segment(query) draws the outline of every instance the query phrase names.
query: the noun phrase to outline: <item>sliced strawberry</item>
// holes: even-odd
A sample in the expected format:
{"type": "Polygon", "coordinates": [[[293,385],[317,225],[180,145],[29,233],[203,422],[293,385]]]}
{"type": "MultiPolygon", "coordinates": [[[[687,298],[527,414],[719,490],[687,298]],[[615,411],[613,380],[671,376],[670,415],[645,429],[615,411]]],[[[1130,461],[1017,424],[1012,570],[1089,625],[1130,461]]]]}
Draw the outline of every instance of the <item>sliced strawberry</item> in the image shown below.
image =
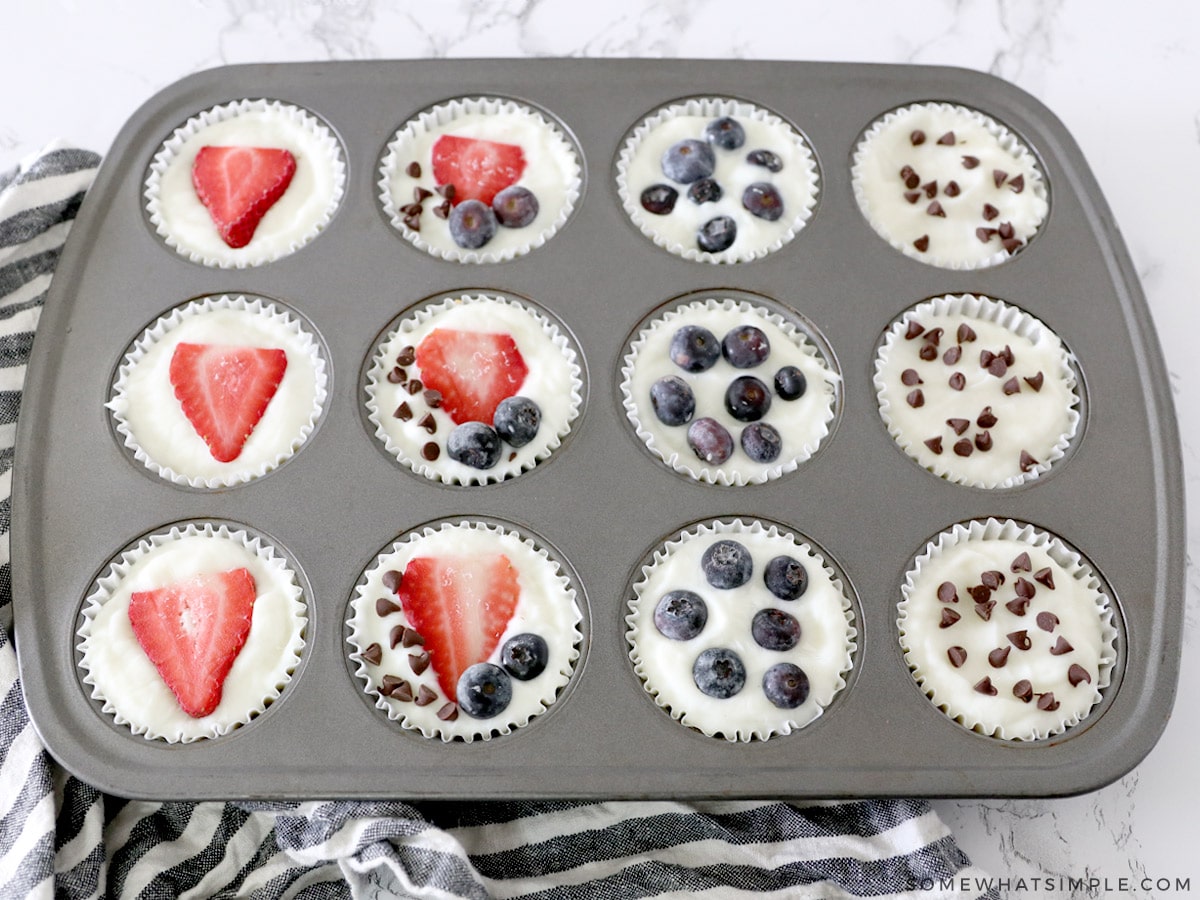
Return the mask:
{"type": "Polygon", "coordinates": [[[180,342],[175,349],[171,360],[169,372],[175,395],[196,432],[207,444],[213,457],[222,463],[236,459],[276,392],[287,366],[286,352],[281,349],[180,342]]]}
{"type": "Polygon", "coordinates": [[[432,167],[437,186],[454,185],[454,193],[451,200],[456,205],[466,199],[477,199],[490,206],[495,194],[518,181],[527,165],[522,148],[518,145],[451,135],[443,135],[435,141],[432,150],[432,167]]]}
{"type": "Polygon", "coordinates": [[[198,198],[208,210],[223,240],[231,248],[241,248],[250,242],[261,219],[286,191],[296,170],[296,159],[287,149],[238,146],[203,146],[193,161],[192,179],[198,198]]]}
{"type": "Polygon", "coordinates": [[[471,665],[484,661],[492,654],[515,611],[520,591],[517,572],[505,554],[476,556],[415,557],[407,565],[397,592],[404,612],[415,629],[424,639],[424,645],[444,696],[453,700],[459,676],[471,665]]]}
{"type": "Polygon", "coordinates": [[[183,581],[146,591],[132,592],[127,613],[137,640],[187,714],[198,719],[212,713],[220,702],[225,680],[249,633],[256,594],[254,578],[246,568],[239,568],[223,572],[198,575],[183,581]]]}
{"type": "Polygon", "coordinates": [[[489,333],[436,328],[422,340],[415,351],[423,385],[441,393],[443,408],[456,424],[475,421],[491,425],[497,405],[504,399],[517,393],[528,374],[528,368],[513,338],[507,333],[489,333]]]}

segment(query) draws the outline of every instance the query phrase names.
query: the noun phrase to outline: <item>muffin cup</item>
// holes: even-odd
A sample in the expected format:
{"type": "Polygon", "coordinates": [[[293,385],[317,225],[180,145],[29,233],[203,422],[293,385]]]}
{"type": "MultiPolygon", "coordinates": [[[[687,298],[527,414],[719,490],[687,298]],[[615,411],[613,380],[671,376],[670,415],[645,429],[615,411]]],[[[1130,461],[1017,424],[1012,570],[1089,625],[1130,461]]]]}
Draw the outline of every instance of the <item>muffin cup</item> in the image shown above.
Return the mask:
{"type": "Polygon", "coordinates": [[[330,222],[345,192],[346,166],[342,147],[330,129],[312,114],[296,106],[269,99],[243,99],[210,108],[188,119],[160,146],[151,163],[144,184],[145,209],[151,224],[167,245],[196,264],[220,268],[243,268],[261,265],[289,255],[314,240],[330,222]],[[198,151],[209,142],[288,149],[296,157],[296,170],[285,194],[264,214],[250,242],[239,248],[229,247],[220,236],[206,207],[201,203],[192,184],[192,167],[198,151]]]}
{"type": "Polygon", "coordinates": [[[115,723],[148,740],[182,743],[221,737],[257,717],[279,698],[300,662],[307,619],[302,587],[286,559],[265,539],[233,525],[205,522],[183,522],[140,539],[109,562],[83,602],[78,647],[82,680],[115,723]],[[127,611],[132,592],[160,587],[191,576],[236,567],[248,567],[254,577],[257,592],[250,631],[226,678],[220,703],[211,714],[196,719],[185,713],[134,635],[127,611]]]}

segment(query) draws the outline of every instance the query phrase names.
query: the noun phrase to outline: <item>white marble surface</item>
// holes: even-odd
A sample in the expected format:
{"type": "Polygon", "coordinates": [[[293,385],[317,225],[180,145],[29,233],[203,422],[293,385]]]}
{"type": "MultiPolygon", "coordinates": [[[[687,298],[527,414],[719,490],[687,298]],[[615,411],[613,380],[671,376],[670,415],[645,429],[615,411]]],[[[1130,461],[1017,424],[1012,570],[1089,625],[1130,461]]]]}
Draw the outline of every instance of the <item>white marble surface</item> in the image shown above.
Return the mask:
{"type": "Polygon", "coordinates": [[[1185,896],[1141,880],[1188,878],[1200,893],[1200,860],[1193,849],[1200,784],[1193,765],[1200,724],[1200,573],[1194,563],[1200,543],[1200,354],[1193,345],[1200,330],[1200,254],[1196,250],[1195,212],[1200,203],[1200,4],[1175,0],[1044,0],[817,3],[806,0],[761,0],[747,5],[720,0],[500,0],[428,0],[424,3],[365,0],[131,0],[116,4],[71,0],[2,0],[0,30],[7,38],[0,60],[0,170],[58,136],[103,153],[128,115],[155,92],[187,74],[217,65],[248,62],[380,58],[554,56],[796,59],[960,65],[1000,75],[1034,94],[1055,111],[1078,140],[1114,212],[1147,293],[1169,368],[1182,434],[1188,503],[1189,558],[1183,664],[1175,712],[1164,736],[1145,762],[1118,783],[1093,794],[1065,800],[937,802],[965,851],[986,871],[1014,880],[1012,896],[1185,896]],[[1066,890],[1058,878],[1101,878],[1091,889],[1066,890]],[[1015,878],[1055,877],[1054,890],[1015,878]]]}

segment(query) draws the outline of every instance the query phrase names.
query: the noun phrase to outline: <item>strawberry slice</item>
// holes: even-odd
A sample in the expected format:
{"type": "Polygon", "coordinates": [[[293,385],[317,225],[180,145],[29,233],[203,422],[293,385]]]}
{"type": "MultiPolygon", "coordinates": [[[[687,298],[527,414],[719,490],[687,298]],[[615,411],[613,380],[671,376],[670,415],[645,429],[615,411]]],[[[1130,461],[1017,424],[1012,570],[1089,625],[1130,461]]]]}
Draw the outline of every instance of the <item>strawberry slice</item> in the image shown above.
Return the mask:
{"type": "Polygon", "coordinates": [[[491,425],[497,405],[504,399],[517,393],[528,374],[528,367],[511,335],[504,333],[492,333],[436,328],[420,342],[416,350],[416,358],[424,385],[441,393],[443,408],[456,424],[475,421],[491,425]]]}
{"type": "Polygon", "coordinates": [[[169,373],[176,397],[196,432],[208,445],[211,455],[220,462],[230,462],[239,456],[247,439],[263,415],[278,387],[287,367],[287,355],[283,349],[191,343],[182,342],[176,346],[170,364],[169,373]]]}
{"type": "Polygon", "coordinates": [[[407,565],[397,592],[404,613],[422,638],[443,695],[453,700],[459,678],[470,665],[487,660],[494,650],[514,613],[520,592],[517,571],[504,553],[478,556],[415,557],[407,565]]]}
{"type": "Polygon", "coordinates": [[[435,141],[432,150],[432,170],[438,186],[454,185],[454,193],[451,200],[456,205],[466,199],[477,199],[490,206],[495,195],[518,180],[524,171],[526,163],[522,148],[518,145],[452,135],[443,135],[435,141]]]}
{"type": "Polygon", "coordinates": [[[240,146],[202,146],[193,162],[192,179],[197,196],[207,209],[225,243],[232,248],[241,248],[250,242],[261,219],[286,191],[296,170],[296,159],[287,149],[240,146]]]}
{"type": "Polygon", "coordinates": [[[248,569],[239,568],[223,572],[198,575],[183,581],[150,590],[133,592],[129,601],[128,615],[137,640],[186,713],[196,719],[208,715],[220,704],[224,682],[249,633],[256,594],[255,581],[248,569]]]}

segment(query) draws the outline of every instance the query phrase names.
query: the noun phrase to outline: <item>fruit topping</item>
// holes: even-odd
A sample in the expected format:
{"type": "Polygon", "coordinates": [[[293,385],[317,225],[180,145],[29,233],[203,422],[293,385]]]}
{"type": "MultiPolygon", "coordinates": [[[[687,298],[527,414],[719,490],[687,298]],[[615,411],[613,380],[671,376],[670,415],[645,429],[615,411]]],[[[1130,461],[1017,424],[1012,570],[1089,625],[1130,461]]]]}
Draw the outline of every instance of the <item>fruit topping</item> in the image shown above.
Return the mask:
{"type": "Polygon", "coordinates": [[[472,665],[466,669],[458,680],[455,695],[459,708],[470,717],[483,719],[495,717],[508,706],[512,698],[512,684],[509,674],[503,669],[495,664],[485,662],[472,665]]]}
{"type": "Polygon", "coordinates": [[[727,388],[724,401],[726,409],[736,420],[744,422],[755,422],[763,418],[770,408],[771,398],[769,387],[759,379],[751,375],[743,375],[733,380],[727,388]]]}
{"type": "Polygon", "coordinates": [[[687,193],[690,200],[697,204],[719,201],[723,195],[722,189],[717,181],[711,178],[701,178],[690,185],[687,193]]]}
{"type": "Polygon", "coordinates": [[[539,203],[533,192],[523,186],[513,185],[498,192],[492,202],[492,208],[497,220],[501,226],[512,228],[524,227],[532,223],[539,213],[539,203]]]}
{"type": "Polygon", "coordinates": [[[517,448],[525,446],[537,435],[541,420],[541,409],[533,400],[522,396],[514,396],[503,399],[498,405],[492,423],[497,434],[512,447],[517,448]]]}
{"type": "Polygon", "coordinates": [[[745,142],[745,132],[742,126],[734,119],[730,117],[721,117],[708,123],[704,130],[704,138],[714,145],[723,149],[730,150],[739,149],[745,142]]]}
{"type": "Polygon", "coordinates": [[[499,192],[518,181],[524,171],[526,163],[522,148],[518,145],[451,135],[441,135],[434,144],[432,150],[432,171],[438,187],[454,186],[453,196],[446,196],[456,206],[468,200],[477,200],[489,207],[499,192]]]}
{"type": "Polygon", "coordinates": [[[762,149],[756,149],[748,153],[746,157],[747,162],[757,166],[762,166],[772,173],[776,173],[782,170],[783,166],[783,162],[779,155],[770,150],[762,149]]]}
{"type": "Polygon", "coordinates": [[[778,190],[771,184],[764,182],[757,182],[748,186],[743,193],[742,204],[745,209],[757,217],[769,221],[776,221],[781,217],[784,211],[784,205],[782,197],[778,190]]]}
{"type": "Polygon", "coordinates": [[[502,450],[500,437],[492,427],[481,422],[473,421],[457,425],[450,433],[447,439],[446,449],[449,458],[475,469],[484,470],[492,468],[498,463],[502,450]]]}
{"type": "Polygon", "coordinates": [[[745,369],[758,365],[767,359],[770,351],[770,344],[766,334],[755,326],[747,324],[731,329],[722,340],[722,355],[734,368],[745,369]]]}
{"type": "Polygon", "coordinates": [[[783,709],[794,709],[802,705],[808,697],[810,688],[808,677],[801,668],[791,663],[780,663],[771,667],[764,673],[762,685],[765,696],[776,706],[783,709]]]}
{"type": "Polygon", "coordinates": [[[220,703],[224,682],[250,631],[256,588],[252,574],[244,567],[223,572],[196,575],[186,580],[145,591],[136,591],[131,594],[128,610],[129,620],[137,640],[184,711],[191,717],[200,718],[211,714],[220,703]]]}
{"type": "Polygon", "coordinates": [[[650,392],[651,405],[658,419],[667,426],[683,425],[691,420],[695,410],[696,403],[693,391],[686,381],[676,375],[668,375],[660,378],[651,385],[650,392]]]}
{"type": "Polygon", "coordinates": [[[397,593],[405,615],[415,630],[423,636],[439,686],[446,697],[455,697],[460,676],[471,666],[488,659],[497,646],[516,608],[520,592],[518,573],[503,553],[465,556],[415,557],[407,564],[397,593]]]}
{"type": "Polygon", "coordinates": [[[795,600],[804,594],[808,586],[808,577],[806,569],[798,560],[786,555],[781,555],[773,558],[764,569],[764,582],[768,590],[779,599],[787,601],[795,600]]]}
{"type": "Polygon", "coordinates": [[[646,211],[656,215],[668,215],[673,210],[678,197],[678,192],[674,187],[664,184],[655,184],[643,190],[640,199],[641,205],[646,211]]]}
{"type": "Polygon", "coordinates": [[[737,224],[730,216],[718,216],[704,223],[697,232],[697,244],[701,250],[711,253],[717,253],[728,249],[735,241],[737,234],[737,224]]]}
{"type": "Polygon", "coordinates": [[[702,326],[686,325],[677,330],[672,338],[669,349],[669,356],[674,363],[686,371],[694,373],[704,371],[716,364],[721,355],[721,345],[712,332],[702,326]]]}
{"type": "Polygon", "coordinates": [[[701,558],[701,567],[707,581],[714,588],[725,590],[734,589],[745,584],[750,580],[753,570],[753,560],[749,550],[740,542],[730,539],[722,539],[715,542],[706,549],[701,558]]]}
{"type": "Polygon", "coordinates": [[[479,200],[471,199],[463,202],[453,208],[448,217],[450,235],[455,243],[463,249],[479,249],[488,243],[494,236],[498,227],[497,218],[492,209],[479,200]]]}
{"type": "Polygon", "coordinates": [[[700,634],[707,622],[707,606],[702,597],[692,591],[679,589],[668,592],[659,600],[654,612],[654,623],[659,632],[669,639],[683,641],[689,640],[700,634]]]}
{"type": "Polygon", "coordinates": [[[230,462],[239,456],[246,441],[262,417],[275,394],[287,368],[287,354],[281,349],[180,342],[174,350],[169,367],[170,380],[185,415],[197,433],[206,443],[212,456],[220,462],[230,462]]]}
{"type": "Polygon", "coordinates": [[[526,632],[510,637],[501,647],[500,663],[510,676],[521,681],[528,681],[534,679],[546,669],[549,659],[549,648],[545,639],[537,634],[526,632]]]}
{"type": "Polygon", "coordinates": [[[782,437],[776,428],[764,422],[754,422],[743,429],[740,438],[740,445],[749,458],[755,462],[764,464],[773,462],[780,456],[782,449],[782,437]]]}
{"type": "Polygon", "coordinates": [[[192,182],[198,198],[208,211],[223,241],[231,248],[242,248],[250,242],[262,218],[287,190],[296,170],[296,159],[287,149],[238,146],[202,146],[196,156],[192,168],[192,182]]]}
{"type": "Polygon", "coordinates": [[[744,687],[746,675],[745,666],[736,652],[725,648],[711,648],[700,653],[693,666],[693,679],[698,689],[707,695],[719,699],[726,699],[735,695],[744,687]]]}
{"type": "Polygon", "coordinates": [[[679,183],[686,184],[711,176],[715,168],[715,156],[709,144],[703,141],[692,139],[685,139],[674,144],[664,152],[661,162],[664,174],[670,179],[679,183]]]}
{"type": "Polygon", "coordinates": [[[801,632],[800,624],[795,617],[779,609],[767,608],[758,611],[753,618],[751,626],[752,636],[757,644],[767,650],[786,651],[795,647],[799,640],[801,632]]]}
{"type": "Polygon", "coordinates": [[[779,369],[774,376],[774,384],[776,393],[782,400],[789,401],[798,399],[805,393],[807,385],[806,378],[800,369],[792,365],[788,365],[779,369]]]}
{"type": "Polygon", "coordinates": [[[425,386],[439,392],[442,397],[442,408],[457,425],[472,421],[488,423],[493,422],[496,409],[502,400],[516,394],[528,375],[528,368],[512,336],[505,333],[494,333],[435,328],[418,345],[415,356],[425,386]]]}
{"type": "Polygon", "coordinates": [[[733,454],[734,444],[731,434],[718,422],[710,417],[703,417],[693,421],[688,427],[687,436],[687,443],[699,459],[708,464],[717,465],[723,464],[733,454]]]}

